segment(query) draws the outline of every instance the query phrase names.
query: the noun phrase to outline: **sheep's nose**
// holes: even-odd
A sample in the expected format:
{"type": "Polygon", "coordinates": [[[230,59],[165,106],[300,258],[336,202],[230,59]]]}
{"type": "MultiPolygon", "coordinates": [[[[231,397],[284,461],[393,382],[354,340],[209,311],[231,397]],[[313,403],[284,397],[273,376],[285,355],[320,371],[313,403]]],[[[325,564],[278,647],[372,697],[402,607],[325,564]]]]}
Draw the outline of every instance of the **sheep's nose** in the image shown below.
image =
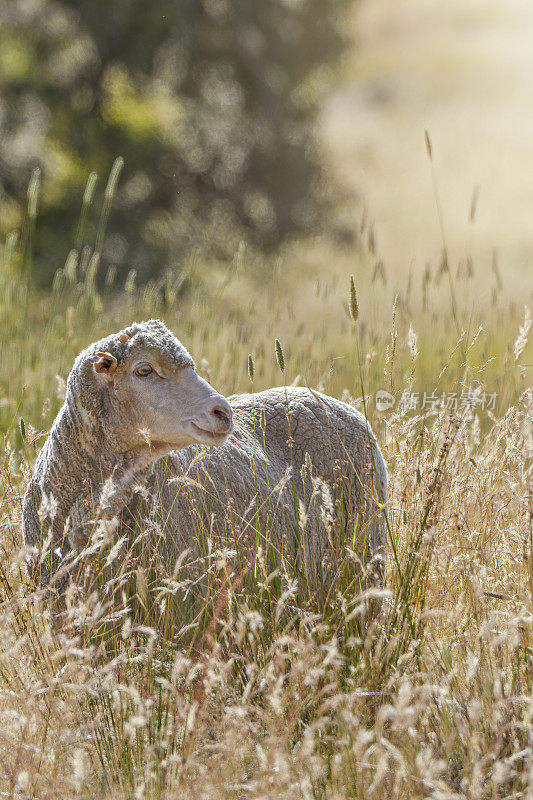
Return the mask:
{"type": "Polygon", "coordinates": [[[232,413],[231,407],[226,403],[222,403],[219,401],[212,409],[212,413],[215,417],[217,422],[217,426],[220,433],[227,433],[231,432],[233,428],[232,413]]]}

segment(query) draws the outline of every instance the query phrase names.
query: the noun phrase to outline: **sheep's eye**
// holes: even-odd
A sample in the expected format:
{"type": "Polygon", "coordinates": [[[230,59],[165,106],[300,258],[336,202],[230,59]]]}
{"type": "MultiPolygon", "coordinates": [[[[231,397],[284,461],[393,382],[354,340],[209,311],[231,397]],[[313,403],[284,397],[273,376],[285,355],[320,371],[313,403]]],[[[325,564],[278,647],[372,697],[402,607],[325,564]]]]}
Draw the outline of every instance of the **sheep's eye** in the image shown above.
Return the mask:
{"type": "Polygon", "coordinates": [[[152,373],[153,371],[152,367],[148,365],[144,365],[135,369],[135,375],[139,376],[140,377],[144,377],[152,373]]]}

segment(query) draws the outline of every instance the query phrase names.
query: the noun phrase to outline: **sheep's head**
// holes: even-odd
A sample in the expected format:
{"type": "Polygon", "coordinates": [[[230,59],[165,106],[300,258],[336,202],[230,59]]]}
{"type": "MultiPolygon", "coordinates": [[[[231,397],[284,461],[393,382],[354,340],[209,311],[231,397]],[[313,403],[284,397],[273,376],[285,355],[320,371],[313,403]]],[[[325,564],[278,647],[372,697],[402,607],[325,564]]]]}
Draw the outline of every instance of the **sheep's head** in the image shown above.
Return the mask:
{"type": "MultiPolygon", "coordinates": [[[[122,451],[152,446],[159,450],[180,448],[195,443],[220,446],[233,430],[231,407],[226,400],[196,373],[194,363],[188,352],[161,321],[151,320],[130,327],[93,345],[80,355],[81,364],[74,367],[72,375],[81,374],[83,395],[95,390],[103,432],[115,449],[122,451]]],[[[73,393],[77,391],[75,378],[70,388],[73,393]]]]}

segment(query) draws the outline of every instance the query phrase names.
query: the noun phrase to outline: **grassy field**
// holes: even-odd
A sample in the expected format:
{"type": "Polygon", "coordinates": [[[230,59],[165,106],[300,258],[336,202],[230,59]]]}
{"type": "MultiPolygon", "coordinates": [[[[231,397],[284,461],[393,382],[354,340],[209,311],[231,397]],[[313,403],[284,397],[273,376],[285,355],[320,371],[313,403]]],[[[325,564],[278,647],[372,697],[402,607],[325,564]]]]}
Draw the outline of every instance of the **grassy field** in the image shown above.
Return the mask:
{"type": "Polygon", "coordinates": [[[0,789],[3,796],[18,798],[280,798],[421,798],[529,798],[533,776],[532,721],[532,419],[530,319],[522,304],[507,296],[494,271],[495,291],[482,301],[475,265],[448,266],[445,259],[395,285],[375,253],[372,233],[361,219],[362,244],[357,251],[337,251],[321,241],[288,250],[267,266],[239,251],[230,265],[189,260],[184,271],[138,289],[132,274],[124,286],[96,285],[93,253],[72,254],[49,292],[37,292],[24,268],[24,243],[5,249],[0,275],[1,374],[0,421],[3,434],[1,517],[0,789]],[[293,382],[316,387],[366,409],[390,468],[388,567],[382,614],[367,628],[361,625],[361,600],[349,578],[352,553],[349,541],[336,554],[346,578],[320,615],[310,602],[298,602],[301,576],[283,565],[274,579],[259,569],[242,580],[226,554],[220,553],[202,619],[191,633],[186,601],[172,605],[186,585],[172,568],[154,573],[136,561],[129,564],[130,595],[119,608],[99,605],[97,596],[75,603],[59,631],[37,590],[30,599],[22,569],[21,500],[36,455],[62,401],[67,374],[77,353],[90,342],[130,322],[156,316],[163,318],[195,356],[200,372],[225,394],[293,382]],[[350,318],[350,274],[354,274],[359,310],[357,325],[350,318]],[[393,408],[379,412],[374,397],[381,388],[394,395],[393,408]],[[273,351],[276,336],[284,349],[285,372],[282,377],[273,351]],[[246,368],[249,352],[256,363],[253,388],[246,368]]]}

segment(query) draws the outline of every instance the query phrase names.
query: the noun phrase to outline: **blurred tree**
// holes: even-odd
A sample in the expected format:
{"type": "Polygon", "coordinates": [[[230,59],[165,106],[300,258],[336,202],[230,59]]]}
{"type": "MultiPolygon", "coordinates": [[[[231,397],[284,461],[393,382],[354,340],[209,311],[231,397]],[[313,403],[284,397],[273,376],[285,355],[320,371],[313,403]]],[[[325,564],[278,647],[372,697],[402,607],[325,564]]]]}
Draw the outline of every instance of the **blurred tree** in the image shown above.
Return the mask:
{"type": "MultiPolygon", "coordinates": [[[[124,156],[125,168],[114,205],[112,231],[105,245],[103,260],[123,273],[134,267],[142,280],[179,261],[183,253],[199,247],[224,258],[234,253],[241,238],[267,250],[290,236],[326,226],[332,206],[313,134],[313,125],[324,89],[330,84],[334,66],[345,45],[341,17],[351,0],[72,0],[4,0],[0,5],[0,232],[5,235],[20,223],[25,190],[32,169],[39,164],[45,183],[36,240],[35,271],[44,282],[64,260],[80,214],[81,189],[91,170],[106,176],[116,155],[124,156]]],[[[88,215],[84,241],[94,247],[98,217],[95,208],[88,215]]]]}

